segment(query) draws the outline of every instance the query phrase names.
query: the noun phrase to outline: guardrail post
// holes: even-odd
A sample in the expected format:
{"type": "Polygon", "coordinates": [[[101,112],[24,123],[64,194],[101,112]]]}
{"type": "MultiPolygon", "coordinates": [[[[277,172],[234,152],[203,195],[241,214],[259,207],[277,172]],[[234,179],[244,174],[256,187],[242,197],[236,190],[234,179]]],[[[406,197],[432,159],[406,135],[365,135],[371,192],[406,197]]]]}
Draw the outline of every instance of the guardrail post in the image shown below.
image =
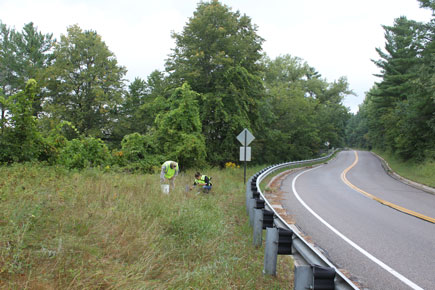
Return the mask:
{"type": "Polygon", "coordinates": [[[248,215],[249,213],[249,201],[252,197],[252,192],[249,184],[246,189],[246,210],[248,215]]]}
{"type": "Polygon", "coordinates": [[[294,290],[318,289],[325,290],[332,290],[337,289],[335,286],[335,279],[336,273],[334,268],[326,267],[314,264],[307,264],[306,260],[298,253],[293,255],[294,265],[294,290]]]}
{"type": "Polygon", "coordinates": [[[252,176],[248,181],[246,185],[246,210],[248,215],[249,213],[249,200],[253,197],[252,192],[252,184],[256,185],[255,184],[257,176],[252,176]]]}
{"type": "Polygon", "coordinates": [[[266,231],[266,245],[265,250],[264,267],[263,272],[264,274],[273,275],[275,276],[276,274],[277,257],[278,253],[278,241],[279,237],[277,228],[267,228],[266,231]]]}
{"type": "Polygon", "coordinates": [[[254,198],[250,198],[249,201],[249,216],[250,226],[253,227],[254,223],[254,212],[256,201],[254,198]]]}
{"type": "Polygon", "coordinates": [[[254,246],[258,247],[262,245],[262,241],[263,221],[263,210],[261,209],[254,209],[254,218],[253,237],[253,242],[254,246]]]}
{"type": "Polygon", "coordinates": [[[311,266],[307,264],[303,258],[298,254],[293,254],[294,266],[294,290],[300,290],[313,289],[312,285],[313,279],[313,274],[311,266]]]}

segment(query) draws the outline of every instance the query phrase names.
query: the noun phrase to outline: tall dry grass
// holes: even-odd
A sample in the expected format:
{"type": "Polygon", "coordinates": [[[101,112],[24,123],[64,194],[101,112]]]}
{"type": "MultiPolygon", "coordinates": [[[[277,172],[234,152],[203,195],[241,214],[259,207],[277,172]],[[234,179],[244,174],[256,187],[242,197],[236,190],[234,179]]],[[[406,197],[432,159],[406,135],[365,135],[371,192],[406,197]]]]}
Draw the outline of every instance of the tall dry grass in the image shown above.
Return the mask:
{"type": "MultiPolygon", "coordinates": [[[[279,256],[278,277],[262,276],[264,249],[252,247],[252,232],[246,215],[243,179],[243,169],[212,169],[204,173],[213,177],[214,188],[208,196],[184,189],[193,182],[193,172],[182,173],[176,180],[177,188],[168,195],[161,194],[158,175],[129,174],[88,170],[81,172],[67,171],[59,167],[46,167],[34,164],[0,167],[0,288],[5,289],[291,289],[291,264],[288,257],[279,256]]],[[[250,169],[247,176],[258,170],[250,169]]]]}

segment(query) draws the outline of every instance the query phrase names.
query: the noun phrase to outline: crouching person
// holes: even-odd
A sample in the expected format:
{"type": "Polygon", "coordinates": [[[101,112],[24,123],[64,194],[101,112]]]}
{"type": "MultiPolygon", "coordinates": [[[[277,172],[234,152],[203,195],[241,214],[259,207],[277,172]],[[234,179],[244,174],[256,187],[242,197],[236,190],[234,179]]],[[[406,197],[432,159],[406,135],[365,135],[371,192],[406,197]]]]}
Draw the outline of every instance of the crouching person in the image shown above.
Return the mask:
{"type": "Polygon", "coordinates": [[[197,186],[202,189],[202,190],[204,193],[208,193],[212,188],[212,184],[210,181],[211,179],[212,178],[205,175],[203,175],[199,172],[198,171],[195,175],[195,178],[194,183],[192,188],[197,186]]]}

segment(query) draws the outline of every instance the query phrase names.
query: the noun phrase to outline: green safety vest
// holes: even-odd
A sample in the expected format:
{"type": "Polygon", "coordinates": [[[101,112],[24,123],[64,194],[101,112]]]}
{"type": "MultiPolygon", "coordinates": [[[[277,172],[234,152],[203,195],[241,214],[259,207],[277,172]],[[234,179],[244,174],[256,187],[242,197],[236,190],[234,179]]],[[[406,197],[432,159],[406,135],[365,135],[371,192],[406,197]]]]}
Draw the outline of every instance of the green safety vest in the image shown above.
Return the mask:
{"type": "MultiPolygon", "coordinates": [[[[206,184],[206,183],[205,179],[206,175],[202,175],[200,179],[195,179],[195,182],[193,183],[198,184],[206,184]]],[[[209,180],[209,185],[211,185],[211,184],[209,180]]],[[[210,176],[209,179],[210,180],[210,176]]]]}
{"type": "Polygon", "coordinates": [[[174,161],[166,161],[163,165],[165,174],[165,178],[170,179],[175,175],[175,172],[179,170],[178,163],[177,164],[176,168],[172,169],[170,166],[170,164],[174,161]]]}

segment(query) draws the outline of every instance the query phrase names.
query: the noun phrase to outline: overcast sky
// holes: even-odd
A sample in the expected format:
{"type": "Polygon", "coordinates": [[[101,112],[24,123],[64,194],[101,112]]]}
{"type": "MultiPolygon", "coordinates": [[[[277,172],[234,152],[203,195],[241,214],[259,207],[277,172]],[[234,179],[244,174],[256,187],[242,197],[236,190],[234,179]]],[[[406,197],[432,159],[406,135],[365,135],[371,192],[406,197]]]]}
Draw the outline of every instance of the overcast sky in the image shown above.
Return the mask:
{"type": "MultiPolygon", "coordinates": [[[[418,0],[246,0],[220,0],[233,9],[249,16],[258,27],[258,34],[265,39],[263,50],[272,59],[280,55],[288,54],[301,58],[318,71],[330,83],[342,76],[347,77],[350,87],[358,96],[348,96],[343,103],[355,113],[362,102],[366,93],[378,79],[372,75],[378,73],[378,69],[370,60],[379,58],[374,48],[385,46],[384,31],[381,25],[393,25],[394,19],[404,15],[409,19],[426,22],[431,19],[431,11],[419,8],[418,0]]],[[[94,30],[100,34],[121,65],[128,69],[127,78],[131,81],[136,77],[146,79],[153,70],[163,70],[165,59],[175,45],[170,31],[181,32],[196,8],[200,0],[29,0],[0,0],[0,20],[5,24],[20,31],[26,23],[33,22],[41,33],[52,33],[57,40],[61,34],[66,34],[67,27],[76,24],[85,30],[94,30]]]]}

